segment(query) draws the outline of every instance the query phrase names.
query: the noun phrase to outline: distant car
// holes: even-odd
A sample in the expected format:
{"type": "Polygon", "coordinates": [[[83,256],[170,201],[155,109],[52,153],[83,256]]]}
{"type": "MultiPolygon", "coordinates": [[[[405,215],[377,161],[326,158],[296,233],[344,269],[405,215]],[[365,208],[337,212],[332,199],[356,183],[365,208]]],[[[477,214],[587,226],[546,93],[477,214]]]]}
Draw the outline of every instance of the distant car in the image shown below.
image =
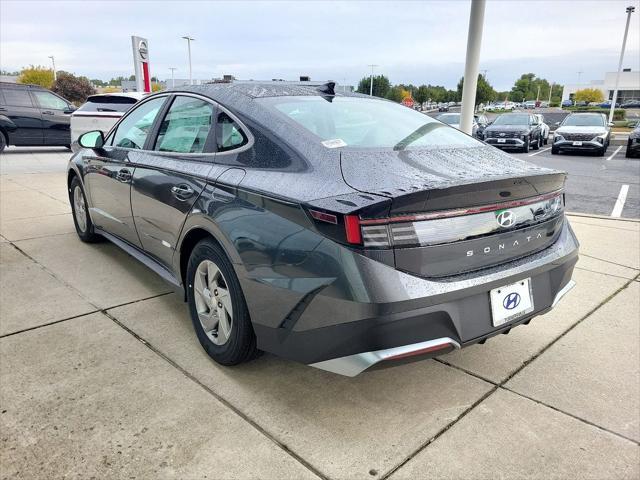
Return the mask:
{"type": "Polygon", "coordinates": [[[600,156],[604,155],[609,145],[611,133],[609,124],[605,115],[601,113],[573,113],[567,116],[557,130],[555,131],[552,148],[552,154],[558,154],[564,151],[581,151],[594,152],[600,156]]]}
{"type": "MultiPolygon", "coordinates": [[[[610,99],[599,104],[598,106],[602,108],[609,108],[611,107],[611,103],[610,99]]],[[[620,104],[616,102],[615,107],[615,108],[619,108],[620,106],[620,104]]]]}
{"type": "MultiPolygon", "coordinates": [[[[472,136],[482,139],[482,133],[488,124],[489,123],[487,117],[484,115],[474,115],[474,118],[472,128],[472,136]]],[[[438,115],[436,119],[453,127],[459,130],[460,128],[460,121],[461,113],[443,113],[445,114],[438,115]]]]}
{"type": "Polygon", "coordinates": [[[581,107],[585,107],[589,105],[589,102],[585,101],[577,101],[579,102],[575,102],[575,106],[581,107]]]}
{"type": "Polygon", "coordinates": [[[56,94],[40,86],[0,82],[0,153],[7,145],[24,146],[63,146],[69,148],[71,143],[70,132],[70,115],[76,108],[71,102],[56,94]]]}
{"type": "Polygon", "coordinates": [[[132,92],[128,93],[109,93],[93,95],[88,97],[86,102],[71,115],[71,145],[73,152],[78,149],[77,141],[80,135],[89,131],[100,130],[107,133],[111,128],[129,109],[146,95],[143,93],[132,92]]]}
{"type": "Polygon", "coordinates": [[[536,101],[530,100],[532,101],[526,101],[524,104],[524,108],[527,109],[532,109],[536,108],[536,101]]]}
{"type": "Polygon", "coordinates": [[[640,100],[630,100],[625,102],[620,105],[621,108],[640,108],[640,100]]]}
{"type": "Polygon", "coordinates": [[[569,107],[574,105],[574,104],[573,100],[567,99],[569,100],[565,100],[561,102],[562,107],[569,107]]]}
{"type": "Polygon", "coordinates": [[[506,113],[497,117],[493,123],[484,129],[484,139],[486,143],[502,149],[520,149],[526,153],[531,147],[535,150],[539,149],[543,142],[541,129],[538,120],[535,115],[527,113],[506,113]]]}
{"type": "Polygon", "coordinates": [[[540,114],[534,114],[534,115],[538,120],[541,130],[543,142],[545,145],[548,144],[549,135],[550,131],[550,127],[545,122],[544,115],[540,114]]]}
{"type": "Polygon", "coordinates": [[[439,104],[438,111],[441,112],[448,112],[449,110],[449,105],[447,104],[441,104],[440,106],[439,104]]]}
{"type": "Polygon", "coordinates": [[[626,149],[625,156],[629,158],[634,157],[640,157],[640,121],[636,125],[634,130],[630,133],[626,149]]]}

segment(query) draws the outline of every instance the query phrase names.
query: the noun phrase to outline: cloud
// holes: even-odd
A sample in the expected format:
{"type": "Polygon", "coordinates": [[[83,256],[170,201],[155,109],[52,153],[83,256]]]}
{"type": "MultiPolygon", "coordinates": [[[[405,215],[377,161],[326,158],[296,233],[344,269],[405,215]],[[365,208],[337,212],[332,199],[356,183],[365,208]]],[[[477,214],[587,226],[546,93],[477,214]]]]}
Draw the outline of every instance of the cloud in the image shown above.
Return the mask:
{"type": "MultiPolygon", "coordinates": [[[[304,73],[318,79],[331,78],[340,82],[355,83],[368,72],[367,64],[374,63],[394,82],[444,84],[453,89],[464,69],[470,1],[386,2],[207,2],[203,1],[159,2],[138,1],[118,2],[47,2],[3,0],[0,4],[0,67],[9,71],[31,64],[49,64],[48,55],[55,55],[58,68],[93,77],[106,78],[133,73],[130,35],[140,35],[149,39],[152,74],[165,78],[170,76],[169,67],[177,67],[176,76],[187,77],[186,42],[179,37],[188,34],[196,38],[192,45],[195,78],[209,78],[227,73],[253,79],[294,78],[304,73]]],[[[610,0],[604,9],[601,2],[576,1],[488,1],[480,65],[497,88],[506,90],[520,74],[531,71],[559,83],[575,82],[577,71],[584,71],[582,79],[601,78],[604,72],[615,70],[624,26],[626,1],[610,0]]],[[[632,22],[625,65],[639,69],[640,37],[637,21],[632,22]]]]}

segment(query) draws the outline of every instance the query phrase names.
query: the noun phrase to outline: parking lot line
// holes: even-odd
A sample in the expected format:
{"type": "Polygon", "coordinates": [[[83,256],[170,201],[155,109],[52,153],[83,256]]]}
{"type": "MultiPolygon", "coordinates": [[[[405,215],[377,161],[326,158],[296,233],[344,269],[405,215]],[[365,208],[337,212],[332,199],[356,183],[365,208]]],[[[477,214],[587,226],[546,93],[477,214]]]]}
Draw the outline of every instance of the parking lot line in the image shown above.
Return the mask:
{"type": "Polygon", "coordinates": [[[548,147],[548,148],[540,150],[534,153],[527,155],[530,156],[534,156],[549,150],[552,148],[550,147],[548,147]]]}
{"type": "Polygon", "coordinates": [[[620,192],[613,209],[610,217],[620,217],[628,194],[629,186],[625,184],[621,186],[620,192]]]}
{"type": "Polygon", "coordinates": [[[622,146],[619,146],[614,152],[613,154],[608,157],[607,157],[606,161],[610,161],[622,148],[622,146]]]}

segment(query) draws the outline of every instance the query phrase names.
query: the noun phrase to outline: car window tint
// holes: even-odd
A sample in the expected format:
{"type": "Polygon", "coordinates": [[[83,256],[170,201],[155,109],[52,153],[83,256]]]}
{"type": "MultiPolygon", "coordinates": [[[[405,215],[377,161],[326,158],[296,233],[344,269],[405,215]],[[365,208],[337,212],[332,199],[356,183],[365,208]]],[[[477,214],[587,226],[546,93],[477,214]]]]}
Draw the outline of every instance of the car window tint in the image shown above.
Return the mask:
{"type": "Polygon", "coordinates": [[[187,153],[202,153],[212,125],[213,105],[202,100],[191,97],[179,96],[173,102],[161,124],[156,142],[155,150],[160,151],[187,153]]]}
{"type": "Polygon", "coordinates": [[[234,149],[244,145],[249,141],[247,137],[243,132],[239,125],[225,113],[223,112],[218,115],[217,120],[216,140],[217,144],[217,151],[222,152],[234,149]]]}
{"type": "Polygon", "coordinates": [[[6,105],[10,106],[29,107],[34,107],[30,95],[26,89],[17,89],[9,88],[4,90],[4,96],[6,105]]]}
{"type": "Polygon", "coordinates": [[[136,98],[112,95],[114,96],[104,95],[95,95],[88,98],[86,102],[82,106],[78,108],[77,112],[121,112],[123,113],[127,111],[137,102],[136,98]]]}
{"type": "Polygon", "coordinates": [[[155,118],[167,97],[160,97],[146,102],[142,104],[122,120],[115,133],[112,143],[113,146],[125,148],[138,149],[142,149],[153,125],[155,118]]]}
{"type": "Polygon", "coordinates": [[[68,105],[65,101],[49,92],[43,91],[33,91],[33,95],[34,94],[41,108],[61,110],[64,110],[68,108],[68,105]]]}

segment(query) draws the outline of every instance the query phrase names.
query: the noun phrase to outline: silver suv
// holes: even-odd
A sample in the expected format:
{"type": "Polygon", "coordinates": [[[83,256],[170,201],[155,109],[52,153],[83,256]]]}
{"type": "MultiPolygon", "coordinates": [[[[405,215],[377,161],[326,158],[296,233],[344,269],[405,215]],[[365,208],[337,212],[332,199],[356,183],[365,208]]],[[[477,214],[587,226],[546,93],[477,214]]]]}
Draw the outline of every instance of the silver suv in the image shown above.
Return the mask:
{"type": "Polygon", "coordinates": [[[613,124],[607,122],[606,116],[601,113],[572,113],[566,117],[555,133],[552,148],[552,154],[558,154],[564,151],[583,151],[594,152],[602,157],[605,153],[610,143],[611,132],[610,128],[613,124]]]}

